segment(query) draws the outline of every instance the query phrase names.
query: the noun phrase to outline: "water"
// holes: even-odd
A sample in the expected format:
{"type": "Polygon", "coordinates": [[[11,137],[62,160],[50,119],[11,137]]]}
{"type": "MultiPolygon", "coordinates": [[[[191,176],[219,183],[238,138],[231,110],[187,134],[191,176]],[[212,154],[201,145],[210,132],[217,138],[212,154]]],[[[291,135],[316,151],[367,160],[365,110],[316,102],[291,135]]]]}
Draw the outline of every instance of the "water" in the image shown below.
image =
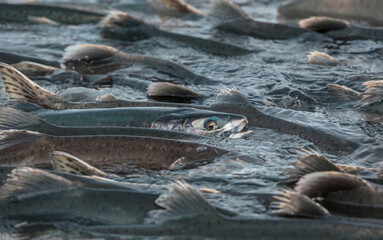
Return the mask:
{"type": "MultiPolygon", "coordinates": [[[[154,38],[133,42],[104,39],[100,36],[100,29],[95,25],[63,26],[52,26],[32,24],[0,23],[0,50],[19,53],[51,61],[60,61],[64,48],[71,44],[93,43],[109,45],[128,53],[159,57],[185,65],[194,72],[220,81],[223,85],[236,88],[247,97],[249,101],[265,112],[296,122],[308,123],[312,126],[323,129],[329,133],[337,133],[347,138],[363,143],[362,147],[350,155],[339,156],[323,153],[331,160],[337,163],[350,164],[368,167],[379,167],[383,158],[382,139],[382,125],[368,121],[382,122],[378,115],[370,114],[353,107],[354,102],[344,101],[326,90],[327,84],[334,83],[347,86],[358,91],[363,89],[362,83],[370,78],[383,75],[382,60],[383,43],[374,41],[353,41],[349,42],[321,41],[311,41],[303,37],[291,40],[263,40],[217,32],[207,20],[161,19],[155,14],[135,12],[139,16],[149,22],[157,24],[163,29],[226,42],[250,49],[257,48],[264,49],[260,52],[239,57],[222,57],[204,53],[177,42],[162,38],[154,38]],[[320,51],[325,52],[341,61],[340,65],[333,67],[311,65],[307,64],[307,56],[310,51],[320,51]]],[[[259,193],[271,193],[277,189],[276,182],[283,177],[279,176],[295,159],[296,150],[305,147],[317,148],[311,143],[296,136],[278,133],[274,130],[252,127],[253,133],[244,139],[235,139],[215,140],[212,144],[249,154],[264,161],[264,164],[243,162],[233,159],[222,159],[211,164],[187,170],[151,172],[149,175],[137,174],[126,177],[126,181],[165,184],[178,179],[186,180],[194,186],[217,189],[222,194],[210,194],[206,195],[213,204],[236,212],[255,216],[260,213],[267,213],[267,208],[258,201],[255,195],[259,193]]],[[[251,1],[237,0],[246,12],[255,19],[276,22],[276,7],[283,1],[251,1]]],[[[109,93],[118,98],[132,100],[137,99],[142,100],[146,98],[145,92],[124,85],[122,81],[119,85],[93,86],[95,96],[109,93]]],[[[142,76],[147,74],[145,69],[118,70],[112,74],[122,77],[151,81],[168,80],[163,76],[142,76]]],[[[220,86],[196,85],[185,84],[191,89],[208,96],[219,93],[220,86]]],[[[78,85],[58,84],[45,81],[36,81],[49,90],[61,94],[67,89],[78,85]]],[[[189,2],[206,13],[209,8],[209,1],[198,0],[189,2]]],[[[3,86],[0,86],[0,103],[6,102],[7,97],[3,86]]],[[[98,2],[89,0],[83,3],[91,3],[98,2]]]]}

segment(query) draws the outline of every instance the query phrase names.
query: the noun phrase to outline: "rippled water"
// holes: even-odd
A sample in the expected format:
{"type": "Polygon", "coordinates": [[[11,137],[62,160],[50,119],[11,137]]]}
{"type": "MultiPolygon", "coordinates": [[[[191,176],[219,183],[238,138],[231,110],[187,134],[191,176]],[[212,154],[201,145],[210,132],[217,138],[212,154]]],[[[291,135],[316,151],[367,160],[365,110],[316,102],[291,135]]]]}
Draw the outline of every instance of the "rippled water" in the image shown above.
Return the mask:
{"type": "MultiPolygon", "coordinates": [[[[364,144],[351,155],[338,156],[322,152],[335,162],[371,167],[378,167],[383,158],[382,139],[382,125],[366,122],[371,120],[381,122],[379,116],[366,113],[353,107],[353,101],[344,101],[335,94],[327,91],[327,84],[334,83],[347,86],[358,91],[362,90],[362,83],[372,77],[383,75],[382,60],[383,46],[381,42],[371,41],[352,41],[348,42],[324,41],[312,41],[306,37],[290,40],[263,40],[217,32],[205,18],[198,21],[172,18],[160,19],[156,14],[138,12],[134,13],[149,22],[156,23],[164,29],[234,44],[250,49],[263,49],[261,52],[239,57],[222,57],[204,53],[177,42],[162,38],[154,38],[133,42],[104,39],[100,36],[100,30],[97,25],[61,26],[52,26],[32,24],[0,23],[0,51],[14,52],[50,61],[59,62],[66,46],[79,43],[93,43],[109,45],[125,52],[159,57],[185,65],[194,72],[220,81],[224,86],[235,87],[264,112],[295,122],[301,122],[364,144]],[[332,67],[311,65],[307,64],[307,54],[314,50],[328,53],[342,62],[339,66],[332,67]]],[[[252,127],[253,133],[244,139],[213,140],[213,144],[235,151],[246,153],[263,160],[264,164],[243,162],[233,159],[222,159],[211,164],[187,170],[151,172],[148,176],[138,174],[127,177],[126,181],[166,184],[172,180],[183,179],[195,186],[213,188],[222,193],[206,195],[214,204],[236,212],[254,215],[268,211],[256,198],[257,193],[272,193],[281,174],[292,162],[296,161],[295,151],[303,147],[309,147],[317,149],[313,144],[296,136],[278,133],[274,130],[252,127]]],[[[238,0],[245,11],[255,19],[276,22],[276,7],[284,1],[275,0],[253,1],[238,0]]],[[[94,95],[112,94],[116,97],[124,99],[146,99],[146,92],[124,85],[124,80],[118,84],[94,87],[94,95]]],[[[60,84],[42,80],[37,82],[50,90],[60,94],[77,84],[60,84]]],[[[219,93],[220,86],[195,85],[184,83],[188,87],[208,96],[219,93]]],[[[139,80],[153,80],[154,78],[137,77],[142,69],[118,70],[112,74],[139,80]]],[[[208,0],[189,1],[197,8],[207,12],[209,8],[208,0]]],[[[2,102],[6,101],[7,95],[1,85],[0,98],[2,102]]]]}

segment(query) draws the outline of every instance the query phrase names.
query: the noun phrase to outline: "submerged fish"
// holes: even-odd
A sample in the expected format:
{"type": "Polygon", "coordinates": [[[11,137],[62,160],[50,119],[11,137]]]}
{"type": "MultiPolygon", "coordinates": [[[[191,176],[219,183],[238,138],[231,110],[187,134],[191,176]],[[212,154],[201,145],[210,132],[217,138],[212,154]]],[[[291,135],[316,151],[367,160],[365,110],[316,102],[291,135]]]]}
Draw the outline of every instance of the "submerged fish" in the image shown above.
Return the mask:
{"type": "Polygon", "coordinates": [[[77,225],[71,228],[72,233],[80,234],[85,237],[105,237],[113,235],[114,237],[131,236],[139,237],[148,236],[159,236],[171,238],[198,238],[221,239],[338,239],[381,239],[383,236],[383,228],[380,224],[374,223],[366,224],[365,222],[352,219],[330,217],[321,219],[296,219],[290,218],[286,219],[277,217],[268,217],[263,219],[237,216],[233,218],[221,213],[203,197],[201,193],[185,183],[178,182],[171,185],[171,193],[166,197],[161,197],[156,202],[165,209],[161,210],[152,211],[146,221],[149,224],[117,226],[89,226],[89,227],[77,225]]]}
{"type": "Polygon", "coordinates": [[[0,188],[0,214],[8,219],[14,219],[24,221],[35,222],[50,221],[54,222],[61,221],[68,221],[86,224],[137,224],[142,222],[150,210],[158,209],[154,200],[159,196],[155,194],[119,189],[105,189],[84,187],[78,182],[69,180],[52,173],[36,169],[28,168],[19,168],[13,170],[4,184],[0,188]]]}
{"type": "Polygon", "coordinates": [[[134,55],[122,52],[114,48],[105,45],[89,44],[85,44],[81,45],[74,45],[66,48],[63,58],[63,64],[66,69],[77,71],[84,74],[91,74],[104,73],[131,66],[132,65],[139,65],[155,69],[163,73],[176,77],[185,81],[197,84],[217,84],[217,81],[194,73],[182,66],[172,62],[158,58],[141,55],[134,55]]]}
{"type": "MultiPolygon", "coordinates": [[[[208,145],[185,141],[150,137],[131,136],[53,136],[24,130],[8,130],[0,133],[0,165],[24,166],[45,167],[50,167],[50,153],[56,151],[62,151],[73,155],[97,167],[101,167],[112,172],[128,172],[132,168],[158,169],[190,167],[210,162],[219,158],[224,155],[238,157],[243,157],[243,160],[247,160],[250,156],[244,155],[208,145]]],[[[250,162],[255,159],[249,159],[250,162]]]]}
{"type": "Polygon", "coordinates": [[[299,23],[302,28],[318,32],[324,34],[329,37],[338,40],[366,40],[370,39],[375,40],[383,40],[383,28],[371,27],[364,27],[353,25],[345,20],[333,18],[325,17],[312,17],[310,18],[301,20],[299,23]]]}
{"type": "Polygon", "coordinates": [[[346,173],[328,171],[330,172],[316,172],[305,175],[296,185],[295,190],[299,193],[307,196],[311,198],[321,198],[320,203],[331,213],[358,217],[375,218],[383,219],[383,190],[382,186],[373,184],[357,176],[346,173]]]}
{"type": "Polygon", "coordinates": [[[218,55],[234,56],[248,54],[261,51],[258,49],[251,50],[217,41],[195,37],[183,34],[175,33],[159,29],[158,27],[139,19],[127,13],[121,12],[111,12],[108,16],[104,18],[101,24],[103,29],[102,34],[103,37],[120,39],[123,40],[127,40],[144,39],[152,37],[162,37],[167,38],[206,52],[218,55]]]}
{"type": "Polygon", "coordinates": [[[95,23],[99,22],[105,15],[105,13],[103,13],[81,9],[76,9],[75,7],[65,6],[56,6],[44,4],[12,4],[0,3],[0,20],[4,21],[25,22],[29,21],[28,17],[43,17],[47,18],[56,22],[67,24],[74,24],[95,23]]]}
{"type": "Polygon", "coordinates": [[[200,135],[190,134],[179,132],[163,130],[132,127],[82,127],[69,127],[54,125],[38,117],[31,114],[10,108],[0,108],[0,131],[16,129],[34,131],[55,136],[66,136],[89,135],[120,135],[143,136],[147,136],[163,138],[203,141],[209,139],[200,135]]]}
{"type": "Polygon", "coordinates": [[[206,15],[183,0],[140,0],[138,1],[134,1],[131,3],[124,3],[118,4],[114,7],[123,11],[138,11],[151,13],[154,11],[162,15],[166,15],[178,17],[190,16],[195,17],[202,17],[206,15]]]}
{"type": "Polygon", "coordinates": [[[355,19],[368,21],[372,23],[382,25],[383,23],[383,16],[381,13],[381,9],[383,9],[383,2],[379,0],[335,0],[296,0],[285,5],[280,6],[278,9],[279,14],[287,18],[305,18],[313,16],[326,16],[338,18],[345,18],[355,20],[355,19]]]}
{"type": "MultiPolygon", "coordinates": [[[[41,87],[23,75],[13,68],[5,64],[0,64],[0,69],[7,92],[11,100],[19,100],[34,104],[51,109],[77,109],[100,108],[129,107],[158,107],[162,106],[169,107],[192,107],[197,109],[210,110],[237,114],[241,114],[247,117],[249,126],[254,126],[274,129],[280,132],[295,135],[312,142],[319,147],[331,152],[339,154],[343,154],[352,152],[359,147],[359,144],[314,128],[310,126],[287,121],[264,113],[260,111],[249,102],[240,92],[235,89],[225,89],[212,105],[195,105],[175,103],[119,100],[108,102],[86,103],[71,103],[41,87]]],[[[156,88],[159,90],[148,89],[154,93],[159,94],[164,90],[167,94],[174,90],[164,87],[160,87],[157,83],[156,88]]]]}
{"type": "Polygon", "coordinates": [[[215,27],[217,29],[228,32],[240,35],[244,35],[251,36],[256,38],[269,39],[285,39],[294,38],[304,34],[310,33],[312,31],[307,30],[297,27],[275,23],[271,23],[256,21],[252,19],[237,5],[233,3],[229,0],[214,0],[213,6],[208,16],[217,23],[215,27]]]}

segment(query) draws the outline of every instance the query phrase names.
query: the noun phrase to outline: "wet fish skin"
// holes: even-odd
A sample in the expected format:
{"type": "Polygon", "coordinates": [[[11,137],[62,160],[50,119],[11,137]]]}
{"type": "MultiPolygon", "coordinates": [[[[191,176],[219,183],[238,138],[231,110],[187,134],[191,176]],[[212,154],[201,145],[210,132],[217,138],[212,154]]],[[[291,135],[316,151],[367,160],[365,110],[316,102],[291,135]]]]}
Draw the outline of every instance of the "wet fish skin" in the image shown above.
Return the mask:
{"type": "Polygon", "coordinates": [[[217,55],[230,56],[237,56],[260,52],[262,49],[248,49],[218,41],[185,35],[162,30],[152,24],[145,22],[126,13],[115,12],[108,15],[102,22],[103,29],[102,32],[102,36],[106,38],[113,38],[123,40],[131,40],[144,39],[152,37],[162,37],[170,39],[203,51],[217,55]]]}
{"type": "Polygon", "coordinates": [[[361,0],[339,0],[335,1],[331,0],[297,0],[292,2],[285,5],[280,6],[278,9],[279,14],[284,17],[289,18],[304,18],[314,16],[326,16],[340,18],[345,18],[355,20],[355,19],[364,20],[368,21],[374,24],[383,25],[383,17],[381,13],[381,9],[383,9],[383,2],[379,0],[371,0],[367,1],[361,0]]]}
{"type": "Polygon", "coordinates": [[[164,210],[153,211],[145,221],[151,224],[141,225],[117,226],[96,226],[92,227],[75,226],[83,236],[97,236],[99,237],[112,235],[117,237],[130,235],[135,236],[161,236],[183,238],[188,238],[231,239],[333,239],[358,239],[362,238],[371,239],[380,239],[383,235],[383,227],[379,224],[360,221],[332,217],[315,219],[301,219],[269,217],[261,219],[245,216],[237,216],[234,218],[229,217],[217,212],[215,207],[210,204],[198,191],[183,183],[178,182],[172,185],[170,197],[156,201],[164,210]]]}
{"type": "Polygon", "coordinates": [[[122,224],[141,223],[145,217],[148,211],[158,209],[154,202],[158,194],[145,193],[119,189],[96,189],[84,187],[77,183],[66,179],[54,174],[37,169],[25,168],[13,169],[6,182],[1,188],[0,201],[0,212],[8,219],[16,219],[24,221],[74,221],[84,221],[89,224],[122,224]]]}
{"type": "Polygon", "coordinates": [[[288,39],[297,37],[303,34],[312,33],[312,32],[298,27],[281,24],[256,21],[252,19],[237,5],[233,3],[229,0],[214,0],[212,9],[209,14],[209,16],[212,20],[216,22],[215,28],[232,33],[236,34],[241,35],[251,36],[255,38],[268,39],[288,39]]]}
{"type": "Polygon", "coordinates": [[[105,14],[95,12],[91,11],[80,10],[73,8],[69,8],[54,6],[47,5],[29,4],[12,4],[0,3],[0,20],[6,21],[23,22],[28,22],[28,17],[31,16],[41,17],[45,17],[56,22],[67,24],[74,24],[95,23],[99,22],[105,14]]]}
{"type": "Polygon", "coordinates": [[[10,108],[0,108],[0,130],[9,130],[16,129],[34,131],[55,136],[66,136],[89,135],[123,135],[144,136],[175,139],[192,140],[202,142],[211,139],[200,135],[190,134],[179,132],[155,129],[141,128],[136,128],[132,127],[128,128],[124,127],[68,127],[51,124],[31,114],[10,108]]]}
{"type": "MultiPolygon", "coordinates": [[[[62,137],[52,136],[24,130],[11,130],[0,133],[0,165],[43,167],[50,168],[50,153],[56,151],[66,152],[77,157],[90,164],[110,172],[128,172],[132,168],[158,169],[175,168],[184,168],[198,165],[210,162],[230,152],[227,150],[199,143],[149,137],[131,136],[74,136],[62,137]]],[[[241,156],[240,154],[232,153],[235,156],[241,156]]]]}

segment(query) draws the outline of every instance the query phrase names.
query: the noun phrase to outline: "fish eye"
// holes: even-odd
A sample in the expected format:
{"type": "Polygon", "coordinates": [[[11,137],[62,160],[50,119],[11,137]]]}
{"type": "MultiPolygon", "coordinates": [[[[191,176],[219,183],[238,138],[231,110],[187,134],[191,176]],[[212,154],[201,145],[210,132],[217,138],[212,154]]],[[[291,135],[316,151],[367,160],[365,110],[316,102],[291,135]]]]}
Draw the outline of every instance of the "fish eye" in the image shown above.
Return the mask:
{"type": "Polygon", "coordinates": [[[204,125],[205,129],[210,130],[208,131],[212,131],[216,129],[217,127],[217,122],[214,120],[207,120],[204,125]]]}

